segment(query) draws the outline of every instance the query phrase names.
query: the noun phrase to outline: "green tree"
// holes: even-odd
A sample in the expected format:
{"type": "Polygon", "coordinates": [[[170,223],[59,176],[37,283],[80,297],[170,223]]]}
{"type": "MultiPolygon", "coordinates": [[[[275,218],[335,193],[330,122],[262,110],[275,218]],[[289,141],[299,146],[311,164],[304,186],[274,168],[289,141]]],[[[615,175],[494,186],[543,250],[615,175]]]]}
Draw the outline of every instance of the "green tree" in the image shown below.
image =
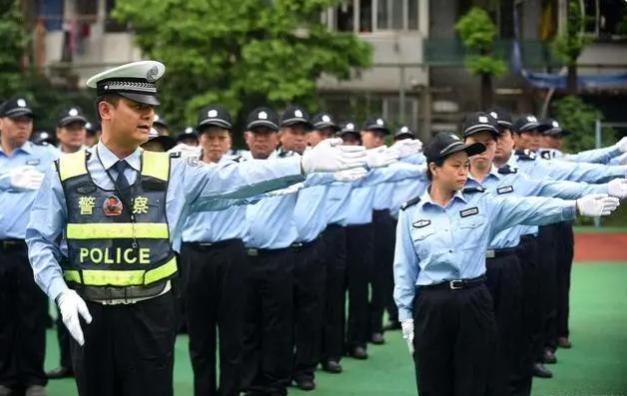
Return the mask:
{"type": "MultiPolygon", "coordinates": [[[[565,140],[564,151],[574,153],[595,148],[595,124],[597,119],[603,120],[603,116],[602,112],[593,106],[584,102],[580,97],[574,96],[568,96],[552,103],[552,113],[555,118],[560,121],[563,128],[573,133],[565,140]]],[[[613,129],[610,133],[604,133],[604,145],[609,145],[616,142],[613,129]]]]}
{"type": "Polygon", "coordinates": [[[477,7],[472,7],[468,12],[461,17],[455,25],[455,29],[458,33],[464,45],[468,48],[469,52],[465,58],[465,67],[470,73],[481,77],[481,105],[483,109],[490,107],[493,101],[493,86],[492,81],[494,76],[499,76],[506,72],[507,67],[505,61],[501,58],[493,53],[494,39],[497,33],[497,28],[488,14],[484,9],[477,7]]]}
{"type": "Polygon", "coordinates": [[[19,6],[19,1],[3,1],[0,4],[0,91],[0,95],[7,98],[20,91],[23,87],[24,78],[22,61],[27,50],[29,42],[29,36],[24,27],[23,18],[19,6]]]}
{"type": "Polygon", "coordinates": [[[252,106],[264,104],[282,106],[291,102],[297,102],[316,111],[316,81],[324,73],[343,79],[349,78],[352,68],[368,67],[371,61],[371,47],[353,34],[329,31],[321,22],[320,15],[327,8],[338,4],[340,0],[277,0],[273,1],[249,0],[164,0],[157,2],[150,0],[118,0],[114,14],[120,21],[130,23],[135,31],[138,45],[148,57],[162,61],[167,67],[166,75],[160,87],[164,113],[175,122],[194,120],[198,108],[208,103],[221,102],[235,114],[249,110],[252,106]]]}
{"type": "Polygon", "coordinates": [[[583,34],[584,16],[579,0],[568,0],[567,24],[565,33],[556,36],[551,45],[553,51],[557,58],[566,64],[567,68],[567,91],[569,95],[576,95],[578,90],[577,75],[577,61],[585,46],[590,43],[590,39],[583,34]]]}

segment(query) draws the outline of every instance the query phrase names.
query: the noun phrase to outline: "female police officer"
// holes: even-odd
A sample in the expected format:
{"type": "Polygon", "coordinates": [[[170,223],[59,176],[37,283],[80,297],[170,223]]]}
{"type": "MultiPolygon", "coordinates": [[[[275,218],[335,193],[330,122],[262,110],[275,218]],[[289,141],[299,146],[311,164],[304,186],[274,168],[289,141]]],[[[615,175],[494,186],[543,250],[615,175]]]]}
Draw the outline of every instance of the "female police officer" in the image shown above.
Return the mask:
{"type": "Polygon", "coordinates": [[[462,189],[468,174],[468,157],[482,152],[486,147],[480,143],[466,145],[453,133],[439,133],[425,149],[431,183],[424,194],[407,202],[399,216],[394,266],[395,287],[394,294],[404,335],[414,358],[420,396],[439,395],[488,395],[491,389],[492,366],[495,350],[496,329],[491,297],[485,285],[485,252],[491,237],[501,230],[519,224],[543,224],[575,218],[577,208],[584,215],[609,215],[618,205],[618,199],[600,195],[591,195],[576,201],[531,197],[521,198],[493,196],[480,187],[462,189]]]}

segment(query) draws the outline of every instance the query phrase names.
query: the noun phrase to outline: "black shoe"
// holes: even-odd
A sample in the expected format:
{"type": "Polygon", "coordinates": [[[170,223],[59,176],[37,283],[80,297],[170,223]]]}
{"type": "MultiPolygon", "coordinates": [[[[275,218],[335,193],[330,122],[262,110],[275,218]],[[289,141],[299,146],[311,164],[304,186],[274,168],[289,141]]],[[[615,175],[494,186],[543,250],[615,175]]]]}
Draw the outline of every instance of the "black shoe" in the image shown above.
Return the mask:
{"type": "Polygon", "coordinates": [[[551,378],[553,377],[553,373],[545,367],[543,363],[534,363],[532,370],[533,377],[534,376],[540,378],[551,378]]]}
{"type": "Polygon", "coordinates": [[[557,363],[557,359],[555,354],[552,350],[548,349],[545,349],[543,354],[543,358],[542,359],[545,364],[553,364],[557,363]]]}
{"type": "Polygon", "coordinates": [[[372,334],[370,342],[373,344],[377,345],[381,345],[385,343],[385,340],[382,333],[377,332],[372,334]]]}
{"type": "Polygon", "coordinates": [[[66,367],[60,366],[47,372],[46,373],[47,378],[52,379],[58,379],[65,378],[74,377],[74,374],[72,369],[66,367]]]}
{"type": "Polygon", "coordinates": [[[363,347],[359,346],[354,348],[349,352],[349,356],[350,356],[356,359],[363,360],[368,359],[368,355],[366,349],[363,347]]]}
{"type": "Polygon", "coordinates": [[[311,379],[295,379],[294,381],[299,389],[306,391],[310,391],[315,389],[315,382],[311,379]]]}
{"type": "Polygon", "coordinates": [[[568,349],[572,347],[572,345],[568,337],[558,337],[557,339],[557,343],[558,347],[565,349],[568,349]]]}
{"type": "Polygon", "coordinates": [[[402,328],[401,323],[398,321],[389,321],[385,326],[384,324],[383,330],[386,331],[398,330],[402,328]]]}
{"type": "Polygon", "coordinates": [[[343,369],[339,362],[334,360],[329,360],[323,363],[322,364],[322,369],[327,372],[338,374],[336,373],[341,373],[343,369]]]}

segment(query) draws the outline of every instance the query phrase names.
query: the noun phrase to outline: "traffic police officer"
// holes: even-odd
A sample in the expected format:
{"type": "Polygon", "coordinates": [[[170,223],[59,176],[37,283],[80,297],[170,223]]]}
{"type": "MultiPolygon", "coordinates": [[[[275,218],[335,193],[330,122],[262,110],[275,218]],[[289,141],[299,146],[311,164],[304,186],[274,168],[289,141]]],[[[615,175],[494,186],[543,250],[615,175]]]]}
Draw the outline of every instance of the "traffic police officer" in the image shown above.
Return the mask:
{"type": "Polygon", "coordinates": [[[589,197],[576,202],[545,198],[530,198],[498,197],[484,193],[484,188],[469,188],[462,190],[466,181],[468,157],[482,152],[486,148],[481,143],[465,144],[454,134],[445,132],[437,135],[424,150],[429,168],[430,186],[423,195],[407,202],[400,214],[394,263],[395,295],[404,336],[415,360],[418,389],[421,395],[452,395],[485,394],[491,389],[496,328],[491,297],[485,283],[485,253],[491,236],[504,229],[521,223],[536,224],[574,218],[577,208],[585,215],[608,214],[618,206],[618,199],[589,197]]]}
{"type": "Polygon", "coordinates": [[[46,376],[44,372],[45,330],[48,307],[46,296],[37,287],[33,279],[33,272],[29,265],[25,237],[29,214],[45,172],[56,158],[58,151],[51,146],[39,146],[28,141],[33,129],[33,113],[27,100],[21,97],[8,100],[0,108],[0,200],[2,204],[2,212],[0,221],[0,395],[7,396],[19,388],[25,388],[27,396],[45,395],[46,376]]]}
{"type": "Polygon", "coordinates": [[[99,74],[88,80],[88,86],[98,89],[97,105],[104,129],[101,142],[87,154],[83,151],[62,157],[55,168],[48,173],[34,205],[27,233],[29,256],[38,284],[59,306],[64,322],[76,342],[72,342],[72,358],[80,395],[148,394],[169,395],[173,394],[172,376],[175,327],[175,304],[171,281],[177,276],[177,266],[174,252],[180,249],[181,230],[189,212],[209,209],[220,197],[238,199],[302,180],[302,173],[362,165],[363,153],[353,153],[350,160],[340,150],[326,147],[322,150],[313,150],[304,157],[264,163],[255,161],[206,167],[200,165],[197,159],[175,159],[166,154],[143,151],[138,147],[148,136],[154,113],[153,106],[158,105],[155,82],[164,74],[165,65],[154,61],[142,61],[121,66],[99,74]],[[69,263],[62,269],[58,263],[59,251],[58,240],[64,230],[67,239],[69,263]]]}

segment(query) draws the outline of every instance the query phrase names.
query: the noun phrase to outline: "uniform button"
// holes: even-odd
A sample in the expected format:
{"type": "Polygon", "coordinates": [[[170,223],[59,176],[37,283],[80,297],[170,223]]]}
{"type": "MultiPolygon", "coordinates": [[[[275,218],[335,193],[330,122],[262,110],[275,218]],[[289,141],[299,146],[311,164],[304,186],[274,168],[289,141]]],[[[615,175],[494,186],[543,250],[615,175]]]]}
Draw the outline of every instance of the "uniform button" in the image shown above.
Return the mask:
{"type": "Polygon", "coordinates": [[[449,253],[453,253],[453,250],[451,249],[450,248],[449,253]]]}

